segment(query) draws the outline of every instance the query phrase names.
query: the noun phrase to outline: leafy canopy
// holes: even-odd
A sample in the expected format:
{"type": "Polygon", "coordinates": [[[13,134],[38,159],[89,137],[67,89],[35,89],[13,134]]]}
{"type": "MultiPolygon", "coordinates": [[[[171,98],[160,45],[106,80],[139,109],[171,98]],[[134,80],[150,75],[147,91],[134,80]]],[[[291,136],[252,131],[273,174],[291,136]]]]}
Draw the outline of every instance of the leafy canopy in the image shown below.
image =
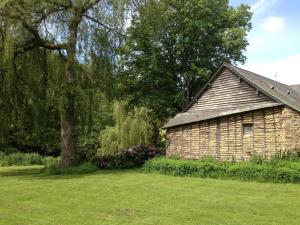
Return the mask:
{"type": "Polygon", "coordinates": [[[125,92],[129,97],[131,103],[143,105],[153,110],[157,118],[165,118],[177,111],[181,110],[192,98],[200,87],[204,84],[215,69],[224,62],[232,63],[245,62],[244,50],[248,44],[246,37],[251,27],[250,21],[251,15],[249,6],[241,5],[236,8],[229,6],[228,0],[159,0],[161,1],[151,0],[141,6],[139,13],[134,17],[128,33],[128,38],[123,50],[123,63],[121,81],[125,92]]]}

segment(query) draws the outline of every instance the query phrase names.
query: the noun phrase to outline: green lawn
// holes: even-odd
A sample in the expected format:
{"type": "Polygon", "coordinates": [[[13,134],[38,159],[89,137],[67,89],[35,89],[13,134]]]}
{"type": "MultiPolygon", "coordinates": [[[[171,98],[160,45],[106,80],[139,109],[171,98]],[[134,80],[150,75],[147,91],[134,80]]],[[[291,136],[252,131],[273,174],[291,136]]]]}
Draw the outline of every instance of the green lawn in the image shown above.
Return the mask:
{"type": "Polygon", "coordinates": [[[40,176],[38,167],[16,167],[12,168],[0,168],[0,225],[32,225],[36,224],[43,225],[47,224],[60,225],[78,225],[133,224],[165,224],[182,224],[186,225],[219,224],[235,225],[240,224],[260,225],[267,224],[300,224],[300,185],[292,184],[277,184],[192,178],[175,177],[156,174],[145,174],[137,170],[125,171],[101,171],[87,175],[40,176]]]}

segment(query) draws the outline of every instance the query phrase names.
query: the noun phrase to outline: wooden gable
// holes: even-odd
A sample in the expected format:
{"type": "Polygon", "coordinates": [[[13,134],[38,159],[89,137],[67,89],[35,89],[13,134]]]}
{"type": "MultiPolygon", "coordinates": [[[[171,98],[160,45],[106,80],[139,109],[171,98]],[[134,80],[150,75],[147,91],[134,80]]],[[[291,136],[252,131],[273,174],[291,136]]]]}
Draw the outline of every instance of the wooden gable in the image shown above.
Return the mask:
{"type": "Polygon", "coordinates": [[[235,74],[225,67],[219,74],[214,77],[214,78],[202,93],[193,103],[186,112],[190,112],[202,110],[207,110],[232,108],[236,108],[249,105],[263,103],[271,103],[275,101],[258,91],[253,87],[244,81],[240,79],[240,77],[235,74]]]}

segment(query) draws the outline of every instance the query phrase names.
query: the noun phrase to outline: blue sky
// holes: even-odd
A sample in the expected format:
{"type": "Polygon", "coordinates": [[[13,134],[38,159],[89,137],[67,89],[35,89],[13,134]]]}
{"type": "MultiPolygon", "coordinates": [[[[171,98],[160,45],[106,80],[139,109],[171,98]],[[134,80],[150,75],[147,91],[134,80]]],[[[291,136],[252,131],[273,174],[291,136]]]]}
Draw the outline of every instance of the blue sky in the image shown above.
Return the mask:
{"type": "Polygon", "coordinates": [[[252,29],[248,36],[249,45],[246,51],[247,61],[241,67],[287,84],[300,84],[300,70],[297,68],[300,63],[300,0],[230,0],[230,4],[233,6],[237,6],[242,3],[250,5],[253,13],[252,24],[252,29]]]}

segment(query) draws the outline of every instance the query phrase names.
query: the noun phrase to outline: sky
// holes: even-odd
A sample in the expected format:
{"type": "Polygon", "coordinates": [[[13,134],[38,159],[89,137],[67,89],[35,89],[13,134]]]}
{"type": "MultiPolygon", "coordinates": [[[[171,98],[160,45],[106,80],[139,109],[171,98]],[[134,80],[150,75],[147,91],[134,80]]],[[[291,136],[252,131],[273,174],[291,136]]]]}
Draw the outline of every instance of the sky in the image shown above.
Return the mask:
{"type": "Polygon", "coordinates": [[[251,10],[253,14],[252,21],[252,29],[248,35],[248,39],[249,45],[245,53],[247,60],[244,65],[238,65],[241,67],[259,74],[289,85],[294,84],[300,84],[300,70],[298,66],[300,63],[300,0],[230,0],[230,5],[237,6],[243,3],[251,6],[251,10]]]}

